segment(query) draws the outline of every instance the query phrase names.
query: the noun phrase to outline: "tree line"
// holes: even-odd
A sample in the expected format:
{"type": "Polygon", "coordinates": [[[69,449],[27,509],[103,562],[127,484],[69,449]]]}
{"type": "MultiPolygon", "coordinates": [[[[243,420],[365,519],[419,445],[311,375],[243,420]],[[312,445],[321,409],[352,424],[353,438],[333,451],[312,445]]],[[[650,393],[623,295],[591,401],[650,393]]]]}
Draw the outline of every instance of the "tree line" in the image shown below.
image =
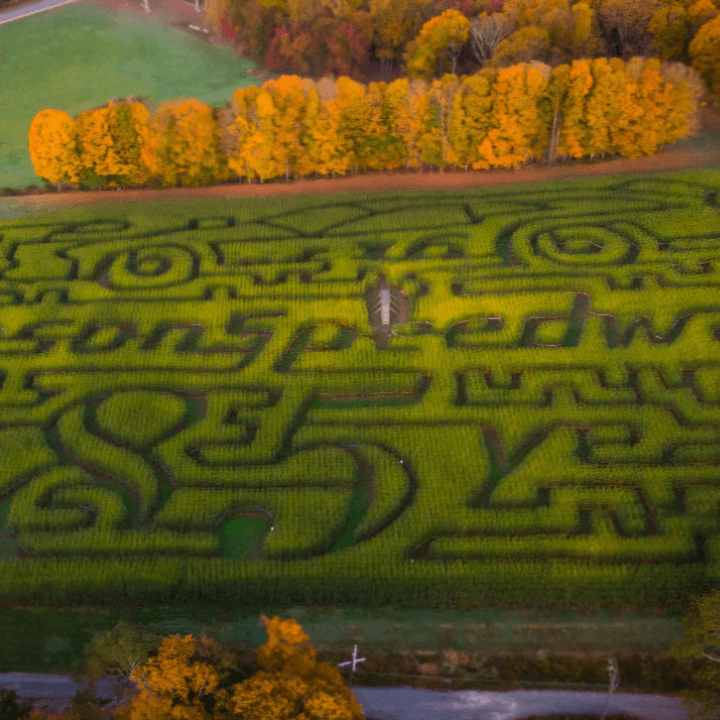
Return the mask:
{"type": "Polygon", "coordinates": [[[720,96],[720,0],[539,0],[206,0],[206,26],[217,30],[225,17],[238,31],[237,45],[243,54],[277,72],[320,77],[329,74],[363,80],[373,56],[387,68],[398,67],[406,77],[438,77],[446,72],[471,74],[484,67],[503,68],[523,62],[540,61],[553,68],[574,60],[618,57],[626,61],[634,56],[653,57],[669,62],[679,62],[697,70],[714,96],[720,96]]]}
{"type": "Polygon", "coordinates": [[[263,181],[280,177],[333,176],[354,172],[434,167],[461,170],[512,167],[562,156],[575,158],[620,155],[632,158],[656,153],[658,149],[694,132],[701,82],[694,71],[680,64],[636,57],[626,63],[618,58],[574,61],[554,68],[536,61],[503,68],[485,68],[471,76],[444,75],[440,80],[406,79],[364,85],[349,78],[313,80],[290,75],[237,90],[223,109],[193,99],[164,102],[153,115],[138,98],[117,98],[101,108],[85,110],[74,118],[59,110],[44,109],[35,116],[29,130],[29,153],[37,175],[49,182],[84,183],[110,187],[158,184],[163,187],[208,185],[240,178],[263,181]]]}

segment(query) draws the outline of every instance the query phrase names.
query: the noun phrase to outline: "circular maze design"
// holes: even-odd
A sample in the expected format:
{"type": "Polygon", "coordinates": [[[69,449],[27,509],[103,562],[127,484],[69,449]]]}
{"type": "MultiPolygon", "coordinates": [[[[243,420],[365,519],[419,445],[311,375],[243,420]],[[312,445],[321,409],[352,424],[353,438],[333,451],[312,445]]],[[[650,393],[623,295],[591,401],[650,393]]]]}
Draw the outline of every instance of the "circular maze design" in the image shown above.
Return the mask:
{"type": "Polygon", "coordinates": [[[415,583],[444,576],[456,583],[479,583],[495,564],[520,587],[531,569],[552,561],[558,587],[595,578],[612,585],[613,567],[654,568],[648,592],[677,591],[692,577],[715,577],[720,522],[720,241],[719,172],[709,171],[699,180],[660,176],[432,196],[362,197],[330,203],[320,196],[270,203],[250,215],[194,217],[152,215],[136,208],[123,219],[86,222],[31,218],[0,223],[0,561],[16,568],[53,558],[71,562],[199,558],[261,572],[279,562],[299,579],[311,562],[342,578],[364,567],[365,583],[386,583],[411,567],[415,583]]]}

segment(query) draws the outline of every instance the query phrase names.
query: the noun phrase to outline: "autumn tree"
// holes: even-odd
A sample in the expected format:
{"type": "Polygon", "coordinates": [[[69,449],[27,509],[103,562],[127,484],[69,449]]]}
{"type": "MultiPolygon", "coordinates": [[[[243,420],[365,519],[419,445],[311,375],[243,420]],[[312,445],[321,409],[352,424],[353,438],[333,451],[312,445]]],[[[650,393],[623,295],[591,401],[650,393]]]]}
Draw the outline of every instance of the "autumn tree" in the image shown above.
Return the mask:
{"type": "Polygon", "coordinates": [[[547,135],[543,117],[540,107],[540,100],[545,92],[548,80],[544,73],[539,69],[526,64],[519,64],[510,68],[500,69],[493,85],[492,127],[478,148],[479,159],[474,166],[485,169],[492,167],[518,167],[532,158],[541,158],[544,149],[543,144],[547,135]]]}
{"type": "Polygon", "coordinates": [[[692,67],[700,73],[706,83],[709,90],[715,97],[720,97],[720,14],[713,19],[705,23],[699,30],[689,45],[688,51],[692,67]]]}
{"type": "Polygon", "coordinates": [[[422,162],[428,164],[437,166],[442,173],[446,165],[458,165],[459,158],[449,139],[449,131],[451,120],[454,97],[458,90],[460,84],[458,78],[451,74],[446,74],[439,80],[433,80],[423,97],[420,107],[420,114],[421,130],[418,140],[422,162]]]}
{"type": "Polygon", "coordinates": [[[689,4],[686,9],[686,15],[690,24],[690,32],[693,37],[699,28],[708,21],[716,17],[720,14],[720,3],[712,0],[698,0],[695,2],[692,0],[688,0],[689,4]]]}
{"type": "MultiPolygon", "coordinates": [[[[502,15],[508,25],[513,28],[513,32],[535,28],[540,30],[548,45],[542,58],[525,53],[521,61],[542,60],[553,66],[571,61],[578,58],[589,58],[605,51],[605,46],[591,0],[572,2],[568,0],[509,0],[504,6],[502,15]]],[[[524,33],[513,39],[512,45],[521,48],[523,40],[530,35],[524,33]]],[[[532,36],[539,37],[537,30],[532,30],[532,36]]]]}
{"type": "Polygon", "coordinates": [[[472,21],[470,32],[471,50],[478,61],[482,65],[490,58],[499,43],[513,32],[512,27],[507,18],[500,13],[488,14],[484,12],[472,21]]]}
{"type": "Polygon", "coordinates": [[[586,112],[587,126],[589,130],[587,138],[587,152],[592,158],[597,155],[613,155],[616,151],[611,134],[611,130],[619,120],[621,109],[618,100],[625,91],[625,64],[620,58],[595,58],[591,65],[593,81],[586,104],[586,112]]]}
{"type": "Polygon", "coordinates": [[[138,686],[138,694],[118,710],[118,720],[154,720],[171,717],[180,720],[207,720],[229,715],[230,690],[233,682],[237,659],[232,652],[210,639],[203,637],[196,639],[191,636],[174,635],[163,640],[156,654],[134,670],[130,677],[138,686]]]}
{"type": "Polygon", "coordinates": [[[219,121],[218,128],[220,135],[218,146],[231,172],[241,178],[246,177],[250,180],[255,176],[255,172],[250,170],[249,163],[244,153],[244,148],[253,129],[249,117],[260,90],[258,86],[252,85],[246,88],[237,88],[226,105],[218,114],[219,121]]]}
{"type": "Polygon", "coordinates": [[[497,71],[487,68],[473,75],[461,78],[460,86],[453,99],[452,111],[448,131],[448,137],[457,157],[456,164],[467,171],[471,164],[474,170],[482,166],[479,162],[478,148],[491,129],[491,113],[493,102],[493,85],[497,71]]]}
{"type": "Polygon", "coordinates": [[[586,104],[593,81],[589,60],[574,60],[567,75],[563,74],[567,84],[560,107],[562,119],[556,150],[557,154],[580,158],[588,154],[589,138],[590,129],[587,122],[586,104]]]}
{"type": "Polygon", "coordinates": [[[551,47],[549,33],[543,28],[532,26],[521,28],[499,43],[488,64],[489,66],[499,68],[506,68],[535,60],[545,62],[550,59],[551,47]]]}
{"type": "Polygon", "coordinates": [[[409,121],[406,102],[406,97],[408,90],[408,79],[400,79],[389,84],[383,83],[371,83],[370,90],[374,105],[380,103],[380,118],[378,119],[375,109],[373,116],[374,123],[372,132],[379,142],[378,157],[380,168],[394,171],[408,162],[408,149],[400,127],[409,121]]]}
{"type": "Polygon", "coordinates": [[[401,138],[405,148],[406,162],[406,169],[421,167],[422,162],[419,141],[422,130],[422,121],[420,115],[420,110],[427,87],[427,83],[419,78],[408,79],[400,78],[389,85],[386,94],[391,102],[395,101],[396,110],[392,120],[394,133],[401,138]]]}
{"type": "Polygon", "coordinates": [[[369,48],[373,33],[367,14],[362,12],[356,12],[353,17],[340,20],[334,30],[323,39],[327,50],[324,73],[333,73],[336,77],[347,76],[358,80],[362,79],[363,73],[367,71],[369,59],[369,48]]]}
{"type": "Polygon", "coordinates": [[[692,103],[692,109],[687,119],[688,125],[688,136],[696,136],[702,127],[700,112],[701,104],[710,98],[707,87],[701,76],[694,68],[679,62],[661,62],[661,72],[664,78],[672,83],[678,91],[684,86],[689,93],[692,103]]]}
{"type": "Polygon", "coordinates": [[[341,117],[335,105],[335,99],[337,95],[335,80],[331,77],[325,77],[316,84],[317,99],[317,110],[313,109],[315,120],[310,131],[306,135],[305,146],[308,162],[314,171],[322,175],[329,175],[334,178],[335,174],[344,175],[350,166],[352,160],[347,151],[347,142],[341,127],[341,117]]]}
{"type": "Polygon", "coordinates": [[[207,185],[214,182],[228,179],[230,175],[228,168],[219,150],[220,132],[213,107],[194,99],[169,101],[162,104],[150,123],[150,128],[156,139],[156,150],[158,158],[158,168],[162,178],[162,187],[207,185]]]}
{"type": "Polygon", "coordinates": [[[454,75],[457,60],[463,44],[467,41],[470,27],[470,21],[460,13],[455,10],[448,10],[441,15],[433,18],[424,25],[420,33],[409,46],[403,57],[406,63],[408,77],[415,78],[430,79],[436,72],[438,62],[449,52],[452,62],[452,71],[454,75]]]}
{"type": "Polygon", "coordinates": [[[597,17],[609,52],[626,60],[632,55],[649,55],[653,47],[653,36],[649,29],[650,21],[655,13],[663,7],[663,0],[644,0],[640,3],[635,0],[601,0],[597,10],[597,17]]]}
{"type": "Polygon", "coordinates": [[[684,57],[689,36],[689,21],[686,10],[682,6],[673,3],[659,8],[653,15],[648,25],[648,29],[653,36],[656,49],[661,60],[665,61],[678,60],[684,57]]]}
{"type": "Polygon", "coordinates": [[[158,169],[155,147],[155,138],[149,128],[150,112],[137,98],[117,98],[104,106],[83,111],[77,116],[75,126],[80,157],[83,169],[80,175],[80,181],[108,187],[143,185],[153,178],[158,169]]]}
{"type": "Polygon", "coordinates": [[[424,0],[369,0],[368,5],[374,31],[373,42],[375,46],[377,57],[382,60],[384,68],[389,68],[396,62],[400,62],[405,48],[419,33],[427,20],[428,8],[433,7],[424,0]]]}
{"type": "Polygon", "coordinates": [[[266,81],[263,85],[263,91],[269,94],[276,112],[272,116],[274,132],[274,158],[284,173],[286,180],[293,176],[306,174],[308,168],[301,165],[305,150],[303,142],[310,124],[308,116],[309,98],[314,89],[312,81],[303,79],[295,75],[291,76],[283,75],[277,80],[266,81]]]}
{"type": "Polygon", "coordinates": [[[695,687],[680,692],[691,720],[714,720],[720,713],[720,592],[715,590],[704,596],[691,598],[687,604],[687,614],[683,617],[684,639],[671,643],[670,654],[679,661],[701,660],[700,669],[691,672],[691,678],[695,687]]]}
{"type": "Polygon", "coordinates": [[[74,120],[65,112],[52,109],[45,109],[37,113],[31,122],[28,137],[30,158],[36,174],[51,183],[59,182],[78,183],[83,169],[79,151],[74,120]]]}
{"type": "Polygon", "coordinates": [[[326,720],[363,720],[362,707],[349,689],[345,687],[342,675],[338,669],[328,663],[318,663],[315,650],[299,624],[293,618],[282,622],[278,616],[269,619],[263,615],[260,620],[268,630],[268,643],[256,650],[256,660],[264,669],[234,688],[231,701],[232,710],[244,720],[326,720]]]}

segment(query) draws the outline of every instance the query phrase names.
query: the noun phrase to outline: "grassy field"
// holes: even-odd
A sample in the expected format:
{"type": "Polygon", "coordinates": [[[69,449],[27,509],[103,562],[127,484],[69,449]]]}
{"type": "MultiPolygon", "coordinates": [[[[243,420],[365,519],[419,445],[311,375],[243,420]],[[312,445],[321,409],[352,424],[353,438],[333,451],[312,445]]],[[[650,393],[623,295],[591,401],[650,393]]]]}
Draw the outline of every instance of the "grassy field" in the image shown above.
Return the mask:
{"type": "Polygon", "coordinates": [[[60,109],[73,116],[85,109],[99,106],[118,96],[134,95],[146,98],[148,108],[154,110],[162,101],[184,97],[191,97],[216,106],[223,106],[237,88],[258,83],[246,72],[254,67],[252,62],[238,59],[231,47],[211,44],[165,24],[156,17],[138,18],[129,13],[115,16],[107,8],[86,3],[67,5],[12,22],[0,25],[0,56],[4,59],[0,92],[0,114],[4,118],[0,134],[0,187],[20,188],[41,182],[35,173],[28,152],[28,130],[33,117],[44,108],[60,109]]]}
{"type": "MultiPolygon", "coordinates": [[[[27,609],[2,611],[0,646],[13,661],[0,672],[70,669],[95,631],[112,627],[120,616],[162,632],[204,633],[226,642],[264,642],[259,613],[296,617],[320,647],[474,651],[565,650],[661,652],[681,636],[679,601],[716,578],[718,430],[717,396],[718,171],[704,170],[646,177],[628,176],[436,195],[410,193],[159,203],[116,203],[0,222],[5,306],[0,310],[0,450],[6,461],[0,479],[3,599],[27,609]],[[183,566],[166,554],[173,546],[224,571],[229,588],[244,572],[273,584],[272,555],[302,551],[311,538],[317,557],[284,562],[283,579],[262,600],[259,585],[242,585],[242,602],[205,612],[169,600],[141,601],[149,611],[122,611],[102,589],[103,564],[115,574],[124,554],[141,569],[183,566]],[[392,584],[388,570],[422,584],[423,574],[440,574],[446,587],[457,588],[457,610],[342,602],[342,608],[308,602],[295,582],[296,602],[275,602],[307,565],[353,576],[353,563],[361,569],[354,586],[392,584]],[[409,293],[413,313],[384,352],[376,348],[363,293],[381,271],[409,293]],[[101,613],[70,610],[26,608],[64,589],[62,577],[91,557],[101,613]],[[237,502],[248,510],[269,510],[272,521],[251,520],[239,537],[241,548],[266,552],[239,563],[218,556],[217,518],[237,502]],[[325,487],[345,478],[329,501],[286,503],[299,489],[260,493],[261,481],[275,483],[277,473],[325,487]],[[286,312],[268,331],[245,325],[259,347],[226,330],[231,315],[286,312]],[[482,567],[483,556],[505,567],[539,568],[533,588],[524,575],[502,587],[482,567]],[[399,515],[393,515],[403,475],[386,457],[394,451],[411,470],[418,490],[399,515]],[[438,548],[411,572],[401,552],[423,541],[438,548]],[[185,459],[173,451],[173,436],[192,427],[193,416],[200,424],[185,459]],[[329,451],[288,470],[288,460],[320,438],[329,451]],[[183,492],[189,497],[165,530],[156,520],[183,492]],[[258,405],[257,391],[264,388],[290,398],[288,404],[258,405]],[[499,501],[483,507],[468,502],[488,482],[499,501]],[[541,601],[528,613],[505,609],[533,593],[541,601]],[[594,598],[598,612],[589,615],[564,608],[594,598]],[[612,599],[636,605],[631,615],[612,611],[612,599]],[[258,490],[244,500],[240,488],[257,475],[258,490]],[[603,369],[606,387],[594,384],[587,368],[603,369]],[[555,517],[569,526],[558,535],[543,517],[555,517]],[[143,327],[110,332],[110,324],[134,321],[143,327]],[[586,572],[586,581],[557,588],[560,581],[586,572]],[[654,603],[668,607],[668,618],[649,614],[654,603]],[[333,333],[317,329],[322,319],[339,323],[333,333]],[[537,430],[557,426],[561,433],[540,437],[537,430]],[[254,362],[237,361],[247,350],[257,351],[254,362]],[[151,545],[159,526],[165,549],[151,545]],[[430,375],[430,386],[403,380],[430,375]],[[358,444],[357,457],[336,443],[358,444]],[[208,380],[199,385],[192,374],[200,368],[208,380]],[[192,459],[203,442],[204,464],[192,459]],[[362,523],[378,532],[362,539],[362,523]],[[148,565],[147,558],[160,551],[160,564],[148,565]],[[143,524],[143,506],[157,525],[143,524]],[[532,527],[536,544],[522,543],[532,527]],[[327,506],[323,519],[307,514],[327,506]],[[555,610],[539,608],[554,596],[555,610]],[[297,410],[314,391],[304,415],[297,410]],[[319,532],[335,531],[318,545],[319,532]]],[[[188,560],[194,569],[181,586],[196,597],[204,581],[202,566],[188,560]]]]}

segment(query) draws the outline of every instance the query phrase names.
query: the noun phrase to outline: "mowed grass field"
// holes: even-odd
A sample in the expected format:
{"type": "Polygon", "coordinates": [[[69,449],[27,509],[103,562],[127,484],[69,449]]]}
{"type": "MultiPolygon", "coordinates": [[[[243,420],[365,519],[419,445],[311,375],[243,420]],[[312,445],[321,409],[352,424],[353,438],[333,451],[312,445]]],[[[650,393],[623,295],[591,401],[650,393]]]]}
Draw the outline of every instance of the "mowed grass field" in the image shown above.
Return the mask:
{"type": "Polygon", "coordinates": [[[108,8],[80,2],[70,4],[0,25],[0,66],[2,74],[0,89],[0,114],[3,119],[0,136],[0,187],[21,188],[42,182],[33,169],[28,150],[28,131],[33,118],[41,109],[52,108],[65,111],[72,117],[83,110],[101,105],[118,96],[134,95],[145,98],[151,112],[163,101],[184,97],[191,97],[218,107],[223,106],[237,88],[258,83],[246,72],[254,67],[252,62],[238,59],[231,47],[210,44],[181,30],[167,25],[151,14],[140,18],[131,13],[112,13],[108,8]]]}
{"type": "Polygon", "coordinates": [[[472,650],[564,649],[661,651],[683,634],[677,615],[683,598],[712,586],[717,572],[718,392],[720,171],[641,175],[436,194],[402,193],[162,203],[118,203],[0,222],[3,305],[0,309],[0,416],[2,568],[5,608],[67,598],[67,610],[3,610],[3,656],[28,658],[5,671],[70,668],[95,630],[111,628],[120,616],[169,632],[204,632],[220,639],[262,643],[259,613],[295,616],[319,646],[472,650]],[[376,348],[364,294],[382,272],[411,299],[411,314],[384,351],[376,348]],[[220,540],[219,524],[233,509],[257,513],[240,519],[239,558],[220,540]],[[340,602],[324,606],[322,593],[301,578],[333,579],[340,602]],[[106,611],[72,615],[85,598],[106,611]],[[377,587],[392,591],[393,581],[404,589],[382,603],[377,587]],[[522,603],[534,611],[506,610],[522,603]]]}

